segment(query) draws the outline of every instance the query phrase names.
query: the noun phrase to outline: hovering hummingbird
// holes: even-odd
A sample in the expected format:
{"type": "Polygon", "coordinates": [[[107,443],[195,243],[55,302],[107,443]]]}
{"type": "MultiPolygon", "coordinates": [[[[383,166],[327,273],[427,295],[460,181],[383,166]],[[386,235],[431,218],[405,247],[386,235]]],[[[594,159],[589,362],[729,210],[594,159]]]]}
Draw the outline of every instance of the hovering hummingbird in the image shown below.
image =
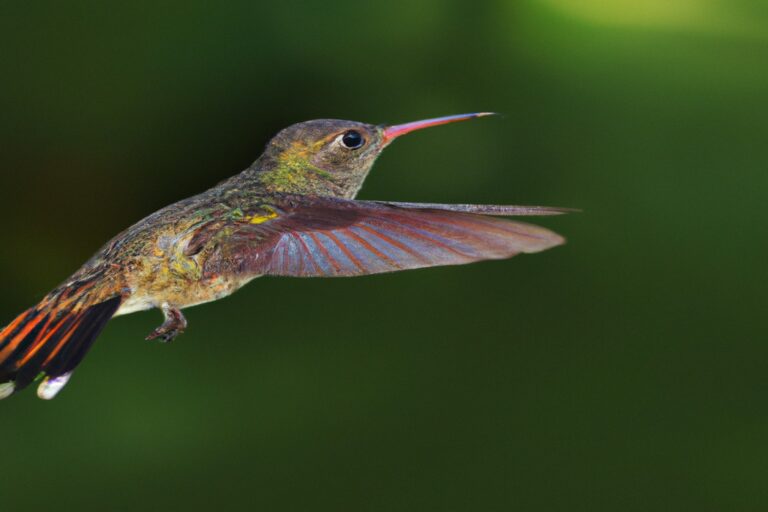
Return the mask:
{"type": "Polygon", "coordinates": [[[417,203],[354,200],[374,162],[383,149],[397,137],[419,129],[485,116],[491,113],[474,113],[437,118],[386,127],[342,120],[314,120],[293,125],[279,132],[268,144],[261,156],[246,170],[203,193],[163,208],[113,238],[71,277],[0,332],[0,398],[4,398],[40,379],[38,397],[50,400],[61,390],[111,317],[159,307],[166,320],[146,338],[170,341],[185,330],[188,324],[180,309],[224,298],[258,276],[267,275],[310,277],[353,276],[511,257],[519,253],[535,253],[563,243],[564,238],[544,228],[497,218],[493,216],[550,215],[565,213],[567,209],[544,207],[417,203]]]}

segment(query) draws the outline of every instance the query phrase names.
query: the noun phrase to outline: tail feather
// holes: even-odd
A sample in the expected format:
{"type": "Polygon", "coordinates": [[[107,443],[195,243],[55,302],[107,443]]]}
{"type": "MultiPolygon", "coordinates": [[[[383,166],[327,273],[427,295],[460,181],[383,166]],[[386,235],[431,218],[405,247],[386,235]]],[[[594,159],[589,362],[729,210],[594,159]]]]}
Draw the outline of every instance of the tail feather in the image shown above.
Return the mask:
{"type": "Polygon", "coordinates": [[[58,300],[64,297],[71,298],[72,291],[63,293],[53,300],[46,299],[39,305],[24,312],[0,333],[0,399],[26,387],[37,378],[45,376],[44,385],[50,380],[59,379],[58,383],[65,382],[67,377],[81,361],[97,337],[120,306],[121,297],[117,296],[92,305],[76,300],[58,300]]]}

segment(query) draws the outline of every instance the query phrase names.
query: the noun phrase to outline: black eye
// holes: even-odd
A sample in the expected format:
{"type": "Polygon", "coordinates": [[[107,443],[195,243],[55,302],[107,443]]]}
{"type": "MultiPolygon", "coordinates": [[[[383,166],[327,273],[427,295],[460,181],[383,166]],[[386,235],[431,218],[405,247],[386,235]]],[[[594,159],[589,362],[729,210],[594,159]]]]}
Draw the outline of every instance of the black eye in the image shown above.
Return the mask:
{"type": "Polygon", "coordinates": [[[349,149],[358,149],[364,145],[365,141],[362,135],[358,132],[354,130],[351,130],[344,133],[341,139],[342,144],[349,149]]]}

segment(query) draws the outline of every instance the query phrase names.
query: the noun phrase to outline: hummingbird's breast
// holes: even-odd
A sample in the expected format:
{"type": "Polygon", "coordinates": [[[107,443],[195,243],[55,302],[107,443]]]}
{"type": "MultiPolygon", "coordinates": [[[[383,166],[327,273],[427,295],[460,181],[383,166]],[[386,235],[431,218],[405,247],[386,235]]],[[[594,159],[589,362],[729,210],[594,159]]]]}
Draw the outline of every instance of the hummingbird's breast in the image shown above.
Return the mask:
{"type": "Polygon", "coordinates": [[[190,282],[174,283],[170,286],[166,286],[167,280],[155,280],[147,287],[140,285],[132,287],[132,292],[117,311],[116,315],[124,315],[149,309],[161,307],[166,304],[181,309],[221,299],[232,294],[257,276],[252,276],[246,279],[230,278],[223,276],[218,276],[214,278],[190,282]]]}
{"type": "Polygon", "coordinates": [[[229,295],[257,276],[240,274],[223,269],[213,271],[205,265],[222,240],[210,238],[218,232],[217,227],[228,221],[237,213],[247,208],[251,201],[258,203],[259,198],[247,190],[237,188],[238,182],[221,184],[203,193],[161,209],[132,226],[109,242],[86,266],[107,265],[120,270],[124,299],[116,315],[123,315],[168,304],[179,309],[216,300],[229,295]]]}
{"type": "Polygon", "coordinates": [[[135,230],[131,235],[132,240],[125,241],[122,245],[121,253],[129,257],[122,263],[126,271],[126,280],[130,293],[116,314],[122,315],[157,307],[167,304],[177,308],[184,308],[220,299],[231,294],[257,276],[244,276],[226,272],[215,273],[204,272],[206,261],[214,249],[214,244],[210,243],[197,246],[194,240],[207,218],[193,213],[163,218],[161,222],[151,223],[143,229],[135,230]]]}

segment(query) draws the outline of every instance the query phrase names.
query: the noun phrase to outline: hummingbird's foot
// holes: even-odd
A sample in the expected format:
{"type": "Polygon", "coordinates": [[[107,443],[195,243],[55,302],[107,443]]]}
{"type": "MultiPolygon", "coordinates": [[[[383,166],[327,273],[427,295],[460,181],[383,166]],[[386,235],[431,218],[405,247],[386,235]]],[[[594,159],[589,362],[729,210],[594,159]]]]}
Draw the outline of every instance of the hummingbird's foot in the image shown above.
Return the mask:
{"type": "Polygon", "coordinates": [[[180,310],[166,304],[162,306],[162,310],[165,317],[165,322],[146,337],[146,340],[160,339],[161,342],[169,342],[184,332],[187,326],[187,321],[180,310]]]}

